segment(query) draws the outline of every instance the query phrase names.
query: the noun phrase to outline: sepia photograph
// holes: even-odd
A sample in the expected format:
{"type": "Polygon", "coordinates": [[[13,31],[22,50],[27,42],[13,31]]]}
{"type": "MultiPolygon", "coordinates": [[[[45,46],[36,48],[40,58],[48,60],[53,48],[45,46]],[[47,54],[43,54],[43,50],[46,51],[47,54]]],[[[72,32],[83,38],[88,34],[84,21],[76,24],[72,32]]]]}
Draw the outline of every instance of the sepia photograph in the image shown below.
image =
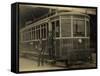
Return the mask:
{"type": "Polygon", "coordinates": [[[20,3],[22,4],[18,4],[18,15],[19,29],[18,34],[19,32],[18,40],[19,38],[18,43],[19,46],[18,51],[18,62],[19,72],[36,71],[64,70],[82,69],[97,68],[97,9],[96,7],[92,7],[84,6],[85,7],[79,6],[73,6],[61,5],[41,4],[28,4],[20,3]]]}

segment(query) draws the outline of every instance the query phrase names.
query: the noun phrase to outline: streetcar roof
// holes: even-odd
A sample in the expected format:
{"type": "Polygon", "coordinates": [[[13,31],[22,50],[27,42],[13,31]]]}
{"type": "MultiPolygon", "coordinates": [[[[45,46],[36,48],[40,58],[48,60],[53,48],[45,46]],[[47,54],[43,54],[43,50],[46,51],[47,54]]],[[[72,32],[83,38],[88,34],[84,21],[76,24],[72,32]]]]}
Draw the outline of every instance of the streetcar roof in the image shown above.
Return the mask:
{"type": "Polygon", "coordinates": [[[35,22],[34,22],[23,28],[20,30],[22,31],[33,26],[33,25],[40,24],[46,22],[50,19],[58,16],[67,15],[78,15],[85,16],[89,18],[89,16],[87,14],[79,12],[71,12],[73,11],[68,12],[64,12],[58,11],[60,12],[56,12],[58,13],[50,16],[46,16],[45,18],[38,20],[35,22]]]}

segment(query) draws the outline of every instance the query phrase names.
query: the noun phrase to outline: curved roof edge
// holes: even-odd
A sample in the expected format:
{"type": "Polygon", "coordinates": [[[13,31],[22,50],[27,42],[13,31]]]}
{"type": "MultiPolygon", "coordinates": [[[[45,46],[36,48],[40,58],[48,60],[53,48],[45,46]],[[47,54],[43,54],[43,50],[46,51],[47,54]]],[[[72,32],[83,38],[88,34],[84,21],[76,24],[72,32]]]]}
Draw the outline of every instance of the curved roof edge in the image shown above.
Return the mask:
{"type": "MultiPolygon", "coordinates": [[[[89,15],[85,14],[86,13],[76,12],[57,12],[57,13],[51,16],[44,18],[42,19],[44,20],[48,18],[52,18],[53,17],[63,15],[68,15],[66,14],[71,15],[83,15],[88,17],[89,18],[90,18],[89,15]]],[[[28,25],[30,26],[26,26],[28,27],[31,27],[31,25],[38,22],[39,21],[36,22],[35,22],[31,24],[28,25]]],[[[26,27],[25,27],[24,27],[20,30],[24,30],[26,27]]],[[[42,20],[38,20],[40,21],[42,20]]]]}

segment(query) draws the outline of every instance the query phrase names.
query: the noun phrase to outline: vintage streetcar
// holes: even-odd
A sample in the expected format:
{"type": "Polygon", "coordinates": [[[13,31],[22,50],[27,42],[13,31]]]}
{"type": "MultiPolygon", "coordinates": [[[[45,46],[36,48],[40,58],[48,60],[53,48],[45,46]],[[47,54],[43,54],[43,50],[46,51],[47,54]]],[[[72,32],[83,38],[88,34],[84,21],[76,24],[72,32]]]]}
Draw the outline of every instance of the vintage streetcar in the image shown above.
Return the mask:
{"type": "Polygon", "coordinates": [[[91,57],[92,51],[90,47],[90,19],[89,15],[88,15],[84,13],[68,11],[57,10],[56,12],[54,11],[33,21],[33,23],[27,24],[27,22],[25,27],[20,29],[20,48],[22,56],[32,59],[37,60],[39,56],[43,58],[45,63],[51,61],[57,63],[57,62],[61,62],[65,64],[66,65],[68,65],[82,63],[90,62],[91,61],[91,57]],[[38,51],[42,49],[42,53],[41,51],[38,51]],[[40,56],[41,55],[43,56],[40,56]]]}

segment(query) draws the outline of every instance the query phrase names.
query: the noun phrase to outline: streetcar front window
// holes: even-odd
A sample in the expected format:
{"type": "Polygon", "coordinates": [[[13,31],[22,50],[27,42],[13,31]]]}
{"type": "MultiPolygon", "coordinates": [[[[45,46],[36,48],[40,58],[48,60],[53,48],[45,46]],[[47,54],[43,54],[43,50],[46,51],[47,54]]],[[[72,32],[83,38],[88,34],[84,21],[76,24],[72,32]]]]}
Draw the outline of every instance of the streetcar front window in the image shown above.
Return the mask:
{"type": "Polygon", "coordinates": [[[71,35],[71,19],[61,19],[61,31],[62,37],[70,37],[71,35]]]}
{"type": "Polygon", "coordinates": [[[85,36],[85,20],[79,20],[75,19],[73,22],[73,36],[85,36]]]}

